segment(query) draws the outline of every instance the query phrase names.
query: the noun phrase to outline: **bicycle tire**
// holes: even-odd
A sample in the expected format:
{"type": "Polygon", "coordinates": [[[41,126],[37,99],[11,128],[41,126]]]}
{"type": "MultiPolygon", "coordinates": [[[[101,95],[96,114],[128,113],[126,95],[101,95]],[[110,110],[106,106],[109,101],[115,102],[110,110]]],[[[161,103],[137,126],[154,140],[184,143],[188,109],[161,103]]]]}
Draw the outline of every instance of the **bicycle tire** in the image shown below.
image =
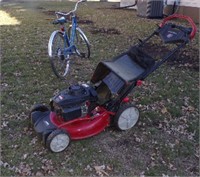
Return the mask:
{"type": "MultiPolygon", "coordinates": [[[[80,57],[83,58],[89,58],[90,56],[90,44],[86,36],[82,30],[78,27],[76,29],[74,42],[76,54],[80,57]]],[[[68,34],[70,38],[71,32],[72,27],[70,27],[68,31],[68,34]]]]}
{"type": "Polygon", "coordinates": [[[57,77],[61,79],[65,79],[66,76],[69,71],[70,61],[64,56],[64,52],[65,44],[63,34],[61,31],[54,31],[51,35],[49,40],[48,47],[48,52],[50,59],[51,66],[54,73],[57,77]]]}

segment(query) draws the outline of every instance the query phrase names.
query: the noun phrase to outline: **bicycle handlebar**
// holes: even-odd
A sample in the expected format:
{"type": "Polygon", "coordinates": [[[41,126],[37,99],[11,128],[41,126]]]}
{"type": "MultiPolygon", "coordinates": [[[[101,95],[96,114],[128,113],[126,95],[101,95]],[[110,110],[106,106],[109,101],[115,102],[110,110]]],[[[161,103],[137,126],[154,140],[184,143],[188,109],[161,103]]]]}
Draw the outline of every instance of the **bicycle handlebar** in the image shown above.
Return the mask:
{"type": "Polygon", "coordinates": [[[166,22],[171,20],[175,18],[177,18],[187,20],[190,25],[191,25],[192,29],[191,33],[190,34],[190,39],[192,40],[194,37],[197,31],[197,28],[195,24],[192,19],[188,16],[186,16],[178,14],[173,14],[173,15],[166,17],[163,21],[159,26],[162,27],[164,26],[166,22]]]}
{"type": "Polygon", "coordinates": [[[55,12],[56,15],[65,16],[67,16],[74,13],[77,9],[78,8],[78,4],[82,2],[85,2],[87,0],[80,0],[76,2],[75,7],[74,9],[67,13],[59,12],[55,12]]]}

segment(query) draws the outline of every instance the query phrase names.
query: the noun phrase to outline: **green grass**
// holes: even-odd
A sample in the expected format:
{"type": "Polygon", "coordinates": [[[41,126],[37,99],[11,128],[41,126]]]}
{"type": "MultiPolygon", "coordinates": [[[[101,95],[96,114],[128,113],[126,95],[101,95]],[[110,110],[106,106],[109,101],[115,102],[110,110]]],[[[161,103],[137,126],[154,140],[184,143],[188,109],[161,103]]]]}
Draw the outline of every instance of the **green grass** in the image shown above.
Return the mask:
{"type": "Polygon", "coordinates": [[[80,81],[88,81],[100,61],[111,58],[125,51],[131,46],[137,43],[138,38],[145,38],[154,30],[161,20],[139,18],[134,10],[118,10],[104,9],[118,3],[104,3],[86,2],[87,6],[83,5],[78,9],[78,15],[80,19],[94,21],[90,24],[79,24],[91,42],[91,60],[82,61],[78,60],[74,62],[73,69],[77,71],[65,82],[58,80],[52,71],[47,53],[47,47],[49,36],[57,27],[51,24],[56,16],[47,14],[48,11],[69,11],[74,6],[74,2],[63,1],[59,2],[30,2],[32,1],[15,3],[5,3],[1,6],[1,10],[5,11],[11,16],[20,21],[20,25],[12,25],[0,26],[1,44],[1,156],[1,176],[34,176],[38,174],[45,176],[92,176],[97,175],[94,166],[106,165],[104,171],[111,176],[138,176],[142,174],[149,176],[162,176],[163,174],[173,176],[199,176],[199,160],[198,156],[199,142],[199,100],[198,96],[199,90],[199,72],[193,68],[199,64],[199,44],[198,33],[194,41],[184,49],[185,54],[177,55],[177,59],[183,55],[192,66],[187,68],[187,63],[166,63],[160,68],[147,78],[143,86],[135,88],[131,95],[139,108],[141,113],[140,120],[135,128],[127,132],[118,132],[113,128],[109,128],[97,136],[80,141],[73,141],[66,151],[56,154],[48,151],[37,138],[35,133],[29,125],[30,121],[28,117],[30,107],[36,103],[49,104],[49,100],[56,91],[62,90],[71,84],[80,81]],[[117,29],[121,34],[92,34],[93,28],[117,29]]]}

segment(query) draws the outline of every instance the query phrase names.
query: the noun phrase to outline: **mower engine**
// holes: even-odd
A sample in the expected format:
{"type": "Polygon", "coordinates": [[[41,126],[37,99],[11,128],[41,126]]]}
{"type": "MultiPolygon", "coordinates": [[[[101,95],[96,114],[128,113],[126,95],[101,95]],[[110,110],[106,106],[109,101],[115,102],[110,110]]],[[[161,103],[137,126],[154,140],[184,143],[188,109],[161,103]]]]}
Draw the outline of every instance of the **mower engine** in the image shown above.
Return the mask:
{"type": "Polygon", "coordinates": [[[57,116],[61,116],[64,120],[65,121],[74,120],[72,119],[83,117],[90,112],[90,111],[95,104],[96,106],[96,101],[98,100],[97,95],[97,94],[94,88],[86,84],[81,84],[83,85],[73,85],[69,87],[69,88],[62,91],[51,99],[50,106],[51,104],[51,111],[55,112],[57,116]]]}

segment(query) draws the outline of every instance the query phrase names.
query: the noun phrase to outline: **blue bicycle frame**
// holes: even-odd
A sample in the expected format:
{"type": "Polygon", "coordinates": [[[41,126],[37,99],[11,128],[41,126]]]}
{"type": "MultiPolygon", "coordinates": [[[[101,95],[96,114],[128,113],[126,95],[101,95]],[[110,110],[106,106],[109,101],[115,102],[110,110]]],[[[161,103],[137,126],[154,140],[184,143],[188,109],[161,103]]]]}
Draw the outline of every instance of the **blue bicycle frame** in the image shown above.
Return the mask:
{"type": "Polygon", "coordinates": [[[75,36],[76,34],[77,20],[75,15],[73,15],[72,18],[72,25],[70,33],[71,33],[70,36],[70,38],[68,35],[66,30],[65,28],[64,39],[64,46],[65,44],[64,54],[66,57],[69,53],[69,55],[74,53],[72,52],[76,50],[76,46],[74,44],[75,36]]]}

